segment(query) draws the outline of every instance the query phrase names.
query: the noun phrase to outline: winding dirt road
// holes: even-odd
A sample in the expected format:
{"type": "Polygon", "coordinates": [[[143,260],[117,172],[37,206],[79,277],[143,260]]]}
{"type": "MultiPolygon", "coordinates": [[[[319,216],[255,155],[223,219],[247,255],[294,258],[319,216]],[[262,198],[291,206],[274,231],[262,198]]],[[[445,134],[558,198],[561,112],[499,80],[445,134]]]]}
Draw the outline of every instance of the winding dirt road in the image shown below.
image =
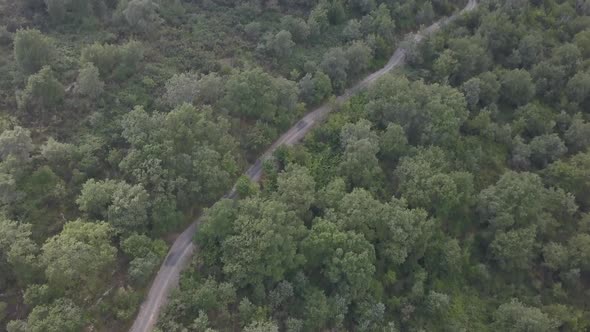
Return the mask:
{"type": "MultiPolygon", "coordinates": [[[[148,332],[153,330],[160,312],[166,301],[171,290],[177,287],[180,273],[187,265],[195,250],[195,246],[192,240],[202,217],[199,217],[175,240],[157,274],[153,281],[147,297],[142,305],[134,323],[129,332],[148,332]]],[[[331,106],[326,103],[307,114],[268,148],[265,152],[245,173],[252,181],[258,182],[262,174],[262,161],[269,157],[280,145],[292,145],[297,143],[316,125],[322,122],[331,110],[331,106]]],[[[403,64],[406,50],[402,48],[398,48],[383,68],[369,75],[361,81],[345,91],[341,96],[337,97],[337,102],[344,102],[357,92],[369,86],[375,81],[393,69],[403,64]]],[[[468,4],[458,13],[435,23],[408,37],[413,37],[416,42],[437,31],[461,14],[474,9],[477,5],[477,0],[469,0],[468,4]]],[[[236,195],[234,187],[225,197],[233,199],[236,195]]]]}

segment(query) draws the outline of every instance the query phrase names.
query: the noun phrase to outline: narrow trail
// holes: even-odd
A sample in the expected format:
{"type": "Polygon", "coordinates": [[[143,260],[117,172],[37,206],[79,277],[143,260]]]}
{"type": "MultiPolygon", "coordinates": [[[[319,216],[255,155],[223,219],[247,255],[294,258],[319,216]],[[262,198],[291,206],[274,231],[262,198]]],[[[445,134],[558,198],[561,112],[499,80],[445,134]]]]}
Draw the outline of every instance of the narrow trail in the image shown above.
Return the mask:
{"type": "MultiPolygon", "coordinates": [[[[180,274],[187,264],[195,251],[195,246],[192,241],[202,217],[199,217],[180,234],[173,244],[153,281],[147,297],[142,305],[134,323],[129,332],[147,332],[152,331],[157,321],[160,312],[166,301],[171,290],[177,287],[180,274]]],[[[327,103],[308,113],[269,147],[245,173],[253,182],[258,182],[262,174],[262,161],[271,156],[274,151],[281,145],[292,145],[297,143],[314,127],[323,121],[332,109],[327,103]]],[[[337,97],[337,102],[344,102],[359,91],[369,86],[381,77],[393,69],[403,64],[406,52],[404,48],[398,48],[383,68],[369,75],[364,79],[345,91],[341,96],[337,97]]],[[[417,43],[427,36],[434,33],[463,13],[473,10],[477,5],[477,0],[469,0],[466,6],[459,12],[449,17],[442,19],[412,35],[417,43]]],[[[234,198],[236,194],[234,187],[225,197],[234,198]]]]}

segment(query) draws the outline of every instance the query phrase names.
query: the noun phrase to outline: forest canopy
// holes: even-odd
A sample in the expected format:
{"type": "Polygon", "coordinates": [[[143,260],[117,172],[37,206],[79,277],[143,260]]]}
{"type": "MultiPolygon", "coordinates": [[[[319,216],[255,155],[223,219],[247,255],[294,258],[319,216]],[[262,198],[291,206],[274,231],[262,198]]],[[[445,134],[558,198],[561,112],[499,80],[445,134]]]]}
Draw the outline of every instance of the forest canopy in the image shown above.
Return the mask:
{"type": "Polygon", "coordinates": [[[465,0],[296,0],[204,0],[30,0],[0,2],[0,307],[0,330],[15,331],[127,331],[174,237],[197,216],[203,216],[194,242],[199,249],[182,276],[180,285],[161,314],[157,329],[164,331],[584,331],[590,329],[590,114],[590,1],[521,1],[481,0],[476,8],[420,42],[404,36],[464,8],[465,0]],[[263,164],[263,177],[256,184],[241,174],[283,133],[309,111],[325,103],[333,112],[296,146],[278,148],[263,164]],[[405,49],[405,64],[342,104],[333,99],[366,75],[383,67],[398,47],[405,49]],[[235,185],[237,199],[221,198],[235,185]]]}

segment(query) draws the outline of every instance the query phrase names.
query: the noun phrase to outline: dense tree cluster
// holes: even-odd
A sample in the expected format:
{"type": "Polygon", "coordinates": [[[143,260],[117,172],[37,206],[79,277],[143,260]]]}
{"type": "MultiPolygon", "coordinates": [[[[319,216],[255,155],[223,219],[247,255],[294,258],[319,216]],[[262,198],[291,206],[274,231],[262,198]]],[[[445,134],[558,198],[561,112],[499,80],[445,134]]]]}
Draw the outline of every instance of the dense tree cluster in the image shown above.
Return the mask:
{"type": "MultiPolygon", "coordinates": [[[[266,164],[260,186],[241,180],[238,201],[222,200],[208,210],[195,242],[201,250],[160,324],[161,330],[179,331],[183,328],[299,331],[343,330],[366,331],[582,331],[590,328],[586,278],[589,272],[590,245],[588,127],[586,76],[589,61],[584,46],[588,21],[580,15],[580,4],[572,1],[520,3],[492,1],[481,3],[481,8],[408,50],[409,69],[402,74],[386,76],[361,95],[341,106],[305,140],[302,147],[280,148],[266,164]],[[202,293],[211,292],[210,301],[202,302],[202,293]]],[[[348,47],[332,48],[317,65],[338,92],[351,74],[350,63],[363,64],[350,58],[362,52],[359,40],[348,47]]],[[[299,84],[301,97],[313,101],[316,74],[306,74],[299,84]]],[[[342,4],[332,2],[324,5],[328,25],[342,20],[342,4]]],[[[354,1],[356,11],[370,13],[378,21],[379,4],[354,1]]],[[[364,26],[362,20],[346,22],[346,36],[358,36],[364,26]]],[[[419,11],[425,18],[432,17],[429,11],[444,4],[432,3],[419,11]]]]}
{"type": "Polygon", "coordinates": [[[206,206],[206,214],[195,241],[200,250],[159,322],[162,331],[311,331],[334,330],[375,331],[584,331],[590,328],[587,279],[590,272],[590,59],[590,6],[587,1],[523,1],[482,0],[478,8],[420,43],[402,42],[400,37],[466,5],[462,0],[239,1],[117,0],[28,0],[0,2],[0,290],[0,330],[17,331],[123,330],[136,313],[146,287],[167,252],[167,240],[206,206]],[[387,76],[345,104],[328,103],[337,110],[298,147],[281,148],[263,164],[264,175],[259,185],[241,176],[236,185],[239,200],[219,200],[249,163],[309,109],[340,94],[370,71],[381,67],[399,45],[406,47],[406,64],[402,74],[387,76]]]}

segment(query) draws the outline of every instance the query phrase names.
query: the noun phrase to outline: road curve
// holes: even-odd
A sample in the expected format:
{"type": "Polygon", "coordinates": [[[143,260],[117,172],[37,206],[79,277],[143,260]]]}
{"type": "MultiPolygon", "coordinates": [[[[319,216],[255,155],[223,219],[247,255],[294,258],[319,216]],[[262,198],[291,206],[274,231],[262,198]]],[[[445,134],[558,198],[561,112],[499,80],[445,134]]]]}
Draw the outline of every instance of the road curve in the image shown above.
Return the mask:
{"type": "MultiPolygon", "coordinates": [[[[192,239],[197,230],[201,216],[186,228],[173,244],[153,281],[150,289],[129,332],[147,332],[152,331],[156,323],[161,309],[165,303],[171,290],[177,286],[180,274],[189,261],[195,249],[192,239]]],[[[292,145],[298,143],[314,126],[323,121],[332,108],[326,103],[308,113],[269,147],[245,173],[252,181],[258,182],[262,174],[262,161],[271,156],[274,151],[281,145],[292,145]]],[[[367,87],[394,68],[403,64],[406,50],[402,48],[398,48],[383,68],[369,75],[364,79],[345,91],[341,96],[337,97],[337,102],[344,102],[357,92],[367,87]]],[[[457,14],[440,20],[412,35],[416,42],[437,31],[443,26],[450,22],[462,13],[473,10],[477,5],[477,0],[469,0],[466,6],[457,14]]],[[[234,198],[236,194],[235,187],[224,197],[234,198]]]]}

